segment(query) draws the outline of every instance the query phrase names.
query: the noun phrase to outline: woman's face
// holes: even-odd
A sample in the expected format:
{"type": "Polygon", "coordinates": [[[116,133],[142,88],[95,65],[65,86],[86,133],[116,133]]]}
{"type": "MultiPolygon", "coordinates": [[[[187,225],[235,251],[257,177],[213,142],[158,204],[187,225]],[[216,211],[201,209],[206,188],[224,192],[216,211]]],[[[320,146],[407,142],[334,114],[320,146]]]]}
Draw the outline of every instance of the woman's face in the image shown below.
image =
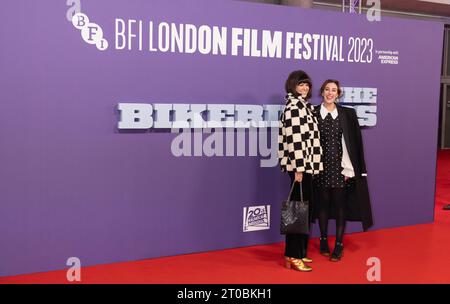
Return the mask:
{"type": "Polygon", "coordinates": [[[328,83],[325,87],[325,88],[322,94],[323,98],[325,103],[330,104],[335,102],[338,97],[338,88],[336,84],[334,83],[328,83]]]}
{"type": "Polygon", "coordinates": [[[296,91],[298,94],[304,98],[306,97],[309,92],[310,88],[308,83],[299,83],[296,87],[296,91]]]}

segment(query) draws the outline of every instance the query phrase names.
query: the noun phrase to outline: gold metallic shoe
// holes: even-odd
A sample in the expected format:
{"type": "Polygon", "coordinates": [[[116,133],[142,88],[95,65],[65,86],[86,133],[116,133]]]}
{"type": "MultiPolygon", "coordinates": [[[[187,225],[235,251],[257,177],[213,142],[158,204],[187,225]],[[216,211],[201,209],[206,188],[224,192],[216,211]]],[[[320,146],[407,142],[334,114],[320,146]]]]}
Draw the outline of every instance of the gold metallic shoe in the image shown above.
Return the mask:
{"type": "Polygon", "coordinates": [[[299,271],[307,272],[312,271],[312,268],[309,266],[305,265],[303,261],[301,259],[297,259],[293,258],[285,257],[285,264],[286,268],[290,269],[292,268],[299,271]]]}
{"type": "Polygon", "coordinates": [[[312,259],[305,257],[301,259],[303,262],[307,263],[311,263],[314,261],[312,259]]]}

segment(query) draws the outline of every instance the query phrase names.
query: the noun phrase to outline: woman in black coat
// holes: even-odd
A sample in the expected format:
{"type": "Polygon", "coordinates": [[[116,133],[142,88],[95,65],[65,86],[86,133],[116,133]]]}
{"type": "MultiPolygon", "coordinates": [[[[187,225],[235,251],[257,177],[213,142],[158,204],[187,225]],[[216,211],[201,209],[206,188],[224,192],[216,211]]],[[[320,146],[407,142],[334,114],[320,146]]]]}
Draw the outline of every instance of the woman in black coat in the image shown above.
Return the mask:
{"type": "Polygon", "coordinates": [[[336,219],[336,242],[330,258],[331,261],[339,261],[343,255],[343,240],[346,221],[361,221],[365,232],[373,223],[369,195],[366,178],[367,174],[366,170],[362,138],[359,123],[354,109],[340,106],[336,102],[341,95],[341,88],[338,80],[325,80],[320,90],[323,100],[322,104],[316,107],[315,114],[318,120],[323,155],[322,157],[324,169],[314,181],[315,201],[314,217],[319,219],[319,223],[321,235],[320,240],[320,254],[330,257],[330,251],[328,243],[328,219],[336,219]]]}

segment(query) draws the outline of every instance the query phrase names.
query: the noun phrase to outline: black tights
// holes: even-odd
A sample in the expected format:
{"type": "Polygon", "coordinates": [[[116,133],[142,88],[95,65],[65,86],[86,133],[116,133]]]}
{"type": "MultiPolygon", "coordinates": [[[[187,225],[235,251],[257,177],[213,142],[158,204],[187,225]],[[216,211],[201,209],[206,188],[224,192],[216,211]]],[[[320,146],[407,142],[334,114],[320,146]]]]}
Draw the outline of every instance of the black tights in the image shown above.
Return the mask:
{"type": "Polygon", "coordinates": [[[328,223],[330,207],[333,206],[336,212],[336,242],[342,243],[345,230],[346,221],[345,212],[345,188],[317,188],[318,206],[318,214],[321,237],[323,238],[327,237],[328,231],[328,223]]]}

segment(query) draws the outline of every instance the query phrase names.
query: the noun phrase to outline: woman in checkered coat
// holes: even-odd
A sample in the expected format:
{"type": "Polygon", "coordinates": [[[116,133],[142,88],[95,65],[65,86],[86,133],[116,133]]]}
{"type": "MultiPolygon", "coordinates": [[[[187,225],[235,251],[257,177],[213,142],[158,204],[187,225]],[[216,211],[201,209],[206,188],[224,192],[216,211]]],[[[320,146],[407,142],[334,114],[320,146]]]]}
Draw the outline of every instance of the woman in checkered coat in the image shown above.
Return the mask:
{"type": "MultiPolygon", "coordinates": [[[[279,144],[278,154],[281,170],[289,173],[291,184],[295,182],[302,184],[303,199],[310,201],[312,192],[312,176],[318,174],[324,168],[321,160],[322,150],[320,143],[320,137],[317,118],[314,114],[314,107],[307,101],[311,96],[312,83],[309,77],[304,71],[299,70],[291,73],[285,83],[286,97],[286,105],[279,122],[279,136],[278,140],[279,144]]],[[[312,271],[311,267],[305,264],[313,261],[307,257],[307,251],[309,235],[301,234],[286,234],[285,259],[286,267],[301,271],[312,271]]],[[[300,200],[300,186],[295,186],[291,198],[295,200],[300,200]]]]}

